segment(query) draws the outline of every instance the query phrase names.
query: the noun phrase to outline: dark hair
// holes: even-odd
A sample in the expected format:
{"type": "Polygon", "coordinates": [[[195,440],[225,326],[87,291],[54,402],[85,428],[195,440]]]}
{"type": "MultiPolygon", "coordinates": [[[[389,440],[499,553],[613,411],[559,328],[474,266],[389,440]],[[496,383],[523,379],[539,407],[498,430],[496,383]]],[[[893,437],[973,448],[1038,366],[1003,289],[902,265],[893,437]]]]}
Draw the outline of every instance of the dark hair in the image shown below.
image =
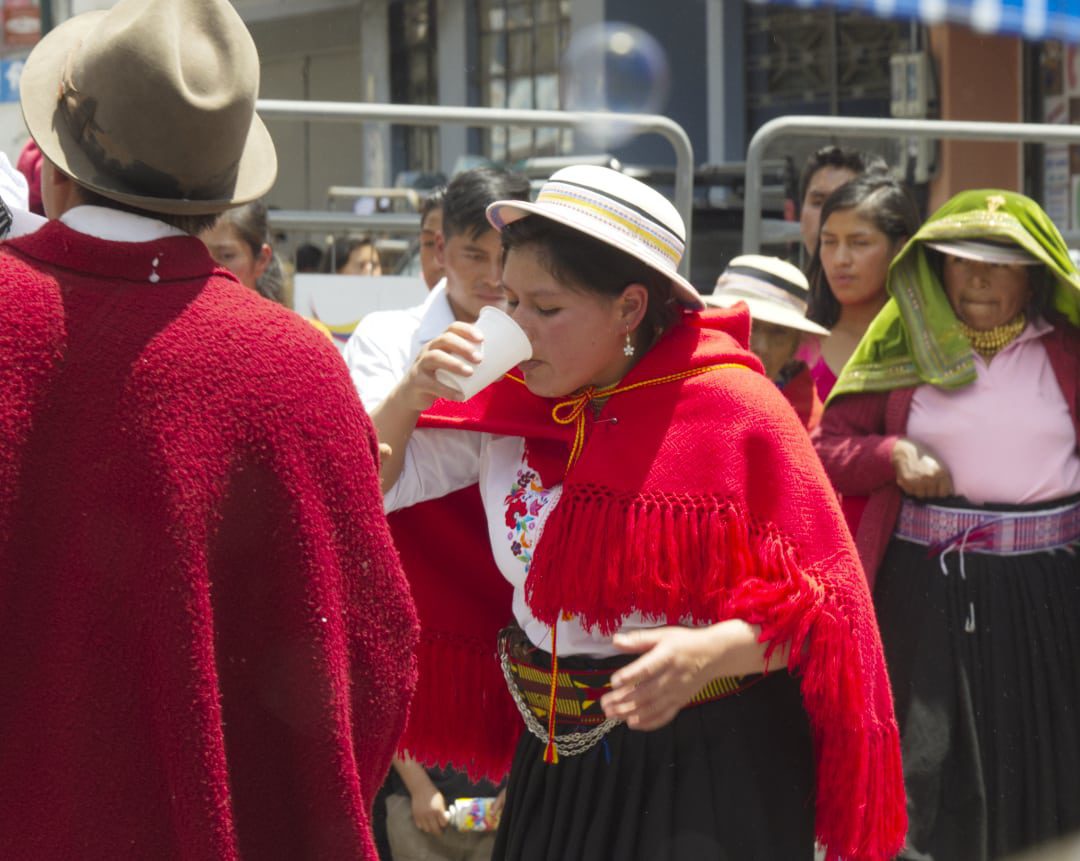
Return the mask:
{"type": "Polygon", "coordinates": [[[308,242],[300,245],[296,248],[295,255],[295,270],[299,273],[304,272],[308,273],[319,272],[322,266],[323,258],[323,252],[320,247],[312,243],[308,242]]]}
{"type": "Polygon", "coordinates": [[[572,288],[616,299],[630,283],[641,283],[648,291],[648,303],[642,323],[635,335],[638,350],[647,350],[675,320],[678,310],[670,279],[636,258],[594,237],[541,216],[531,215],[507,225],[501,232],[504,265],[510,251],[528,247],[535,251],[540,265],[561,283],[572,288]]]}
{"type": "MultiPolygon", "coordinates": [[[[918,230],[921,220],[915,202],[906,187],[890,175],[875,171],[861,176],[837,188],[824,202],[821,212],[822,229],[833,212],[859,209],[869,222],[893,242],[908,239],[918,230]]],[[[829,285],[821,263],[821,240],[819,235],[808,271],[810,289],[807,318],[827,328],[832,328],[840,317],[840,306],[829,285]]]]}
{"type": "Polygon", "coordinates": [[[828,145],[817,150],[809,156],[800,174],[798,188],[798,197],[795,208],[800,212],[809,186],[815,174],[820,170],[827,167],[851,171],[857,176],[868,171],[885,171],[889,168],[882,157],[866,153],[850,148],[844,148],[834,145],[828,145]]]}
{"type": "Polygon", "coordinates": [[[429,192],[422,200],[419,212],[421,225],[430,213],[438,209],[443,209],[446,192],[446,186],[440,186],[429,192]]]}
{"type": "Polygon", "coordinates": [[[267,208],[262,201],[255,201],[229,210],[221,214],[220,219],[230,224],[236,231],[239,236],[250,248],[254,256],[258,257],[264,245],[271,245],[267,208]]]}
{"type": "Polygon", "coordinates": [[[82,204],[113,209],[160,221],[191,235],[196,235],[214,226],[221,213],[201,214],[175,214],[155,212],[108,198],[89,188],[75,181],[79,189],[79,199],[82,204]]]}
{"type": "Polygon", "coordinates": [[[443,234],[445,239],[464,234],[474,239],[492,228],[486,217],[486,207],[497,200],[528,200],[530,188],[528,179],[521,175],[494,168],[477,168],[460,173],[454,177],[446,187],[443,203],[443,234]]]}
{"type": "Polygon", "coordinates": [[[374,260],[381,263],[381,259],[374,241],[371,237],[339,237],[334,240],[324,257],[322,263],[322,272],[327,273],[338,273],[346,264],[355,250],[367,246],[372,248],[374,260]]]}

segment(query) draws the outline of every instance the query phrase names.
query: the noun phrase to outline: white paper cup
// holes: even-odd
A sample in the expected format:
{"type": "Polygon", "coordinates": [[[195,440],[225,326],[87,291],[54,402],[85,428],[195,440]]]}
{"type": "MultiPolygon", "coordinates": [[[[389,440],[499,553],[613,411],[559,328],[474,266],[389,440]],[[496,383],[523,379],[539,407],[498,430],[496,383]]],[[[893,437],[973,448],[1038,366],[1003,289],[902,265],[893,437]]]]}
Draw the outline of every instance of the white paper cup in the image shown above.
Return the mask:
{"type": "Polygon", "coordinates": [[[482,359],[474,368],[472,376],[461,376],[443,369],[436,370],[435,375],[439,382],[460,392],[460,400],[467,400],[500,378],[515,366],[531,357],[532,349],[527,335],[514,320],[495,306],[486,306],[481,310],[475,325],[480,329],[484,337],[480,348],[482,359]]]}

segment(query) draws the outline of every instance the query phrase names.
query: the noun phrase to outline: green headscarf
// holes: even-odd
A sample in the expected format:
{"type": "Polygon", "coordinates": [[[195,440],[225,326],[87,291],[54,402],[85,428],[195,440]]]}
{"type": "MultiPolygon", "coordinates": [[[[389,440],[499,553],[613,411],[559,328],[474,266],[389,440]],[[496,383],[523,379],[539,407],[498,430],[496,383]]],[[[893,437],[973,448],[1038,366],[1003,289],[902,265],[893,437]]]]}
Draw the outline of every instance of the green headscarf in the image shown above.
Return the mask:
{"type": "Polygon", "coordinates": [[[1069,256],[1065,241],[1043,210],[1029,197],[1010,191],[990,189],[962,192],[947,202],[912,237],[890,265],[887,287],[890,298],[871,324],[839,378],[828,400],[847,394],[887,391],[927,383],[947,389],[960,388],[976,380],[972,346],[961,329],[938,277],[928,261],[926,242],[962,239],[978,239],[1013,242],[1039,260],[1054,277],[1050,305],[1075,325],[1080,326],[1080,274],[1069,256]]]}

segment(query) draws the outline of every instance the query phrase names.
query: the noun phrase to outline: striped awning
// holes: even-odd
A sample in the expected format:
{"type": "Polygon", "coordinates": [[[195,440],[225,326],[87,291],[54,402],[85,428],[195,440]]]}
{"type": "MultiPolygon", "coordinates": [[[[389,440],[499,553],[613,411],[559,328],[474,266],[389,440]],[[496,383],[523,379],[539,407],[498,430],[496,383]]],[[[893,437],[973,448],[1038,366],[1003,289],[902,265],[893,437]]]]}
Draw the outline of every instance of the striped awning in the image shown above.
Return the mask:
{"type": "Polygon", "coordinates": [[[829,6],[845,10],[868,12],[886,17],[916,18],[928,24],[950,22],[969,26],[980,32],[1016,35],[1032,40],[1056,39],[1071,42],[1080,42],[1080,0],[833,0],[826,2],[819,0],[772,0],[783,4],[805,7],[829,6]]]}

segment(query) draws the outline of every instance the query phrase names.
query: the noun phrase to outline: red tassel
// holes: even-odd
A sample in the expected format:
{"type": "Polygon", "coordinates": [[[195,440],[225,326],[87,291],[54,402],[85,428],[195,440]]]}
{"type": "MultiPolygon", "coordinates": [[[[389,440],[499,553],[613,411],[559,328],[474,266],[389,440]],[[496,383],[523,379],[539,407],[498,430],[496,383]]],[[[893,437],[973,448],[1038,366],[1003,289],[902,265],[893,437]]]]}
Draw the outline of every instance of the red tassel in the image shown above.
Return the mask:
{"type": "Polygon", "coordinates": [[[399,742],[399,752],[407,752],[421,763],[431,766],[451,766],[467,773],[472,780],[487,779],[498,784],[508,772],[522,727],[521,717],[509,693],[491,642],[461,643],[457,638],[439,637],[422,632],[417,651],[419,673],[417,688],[411,706],[407,727],[399,742]]]}

